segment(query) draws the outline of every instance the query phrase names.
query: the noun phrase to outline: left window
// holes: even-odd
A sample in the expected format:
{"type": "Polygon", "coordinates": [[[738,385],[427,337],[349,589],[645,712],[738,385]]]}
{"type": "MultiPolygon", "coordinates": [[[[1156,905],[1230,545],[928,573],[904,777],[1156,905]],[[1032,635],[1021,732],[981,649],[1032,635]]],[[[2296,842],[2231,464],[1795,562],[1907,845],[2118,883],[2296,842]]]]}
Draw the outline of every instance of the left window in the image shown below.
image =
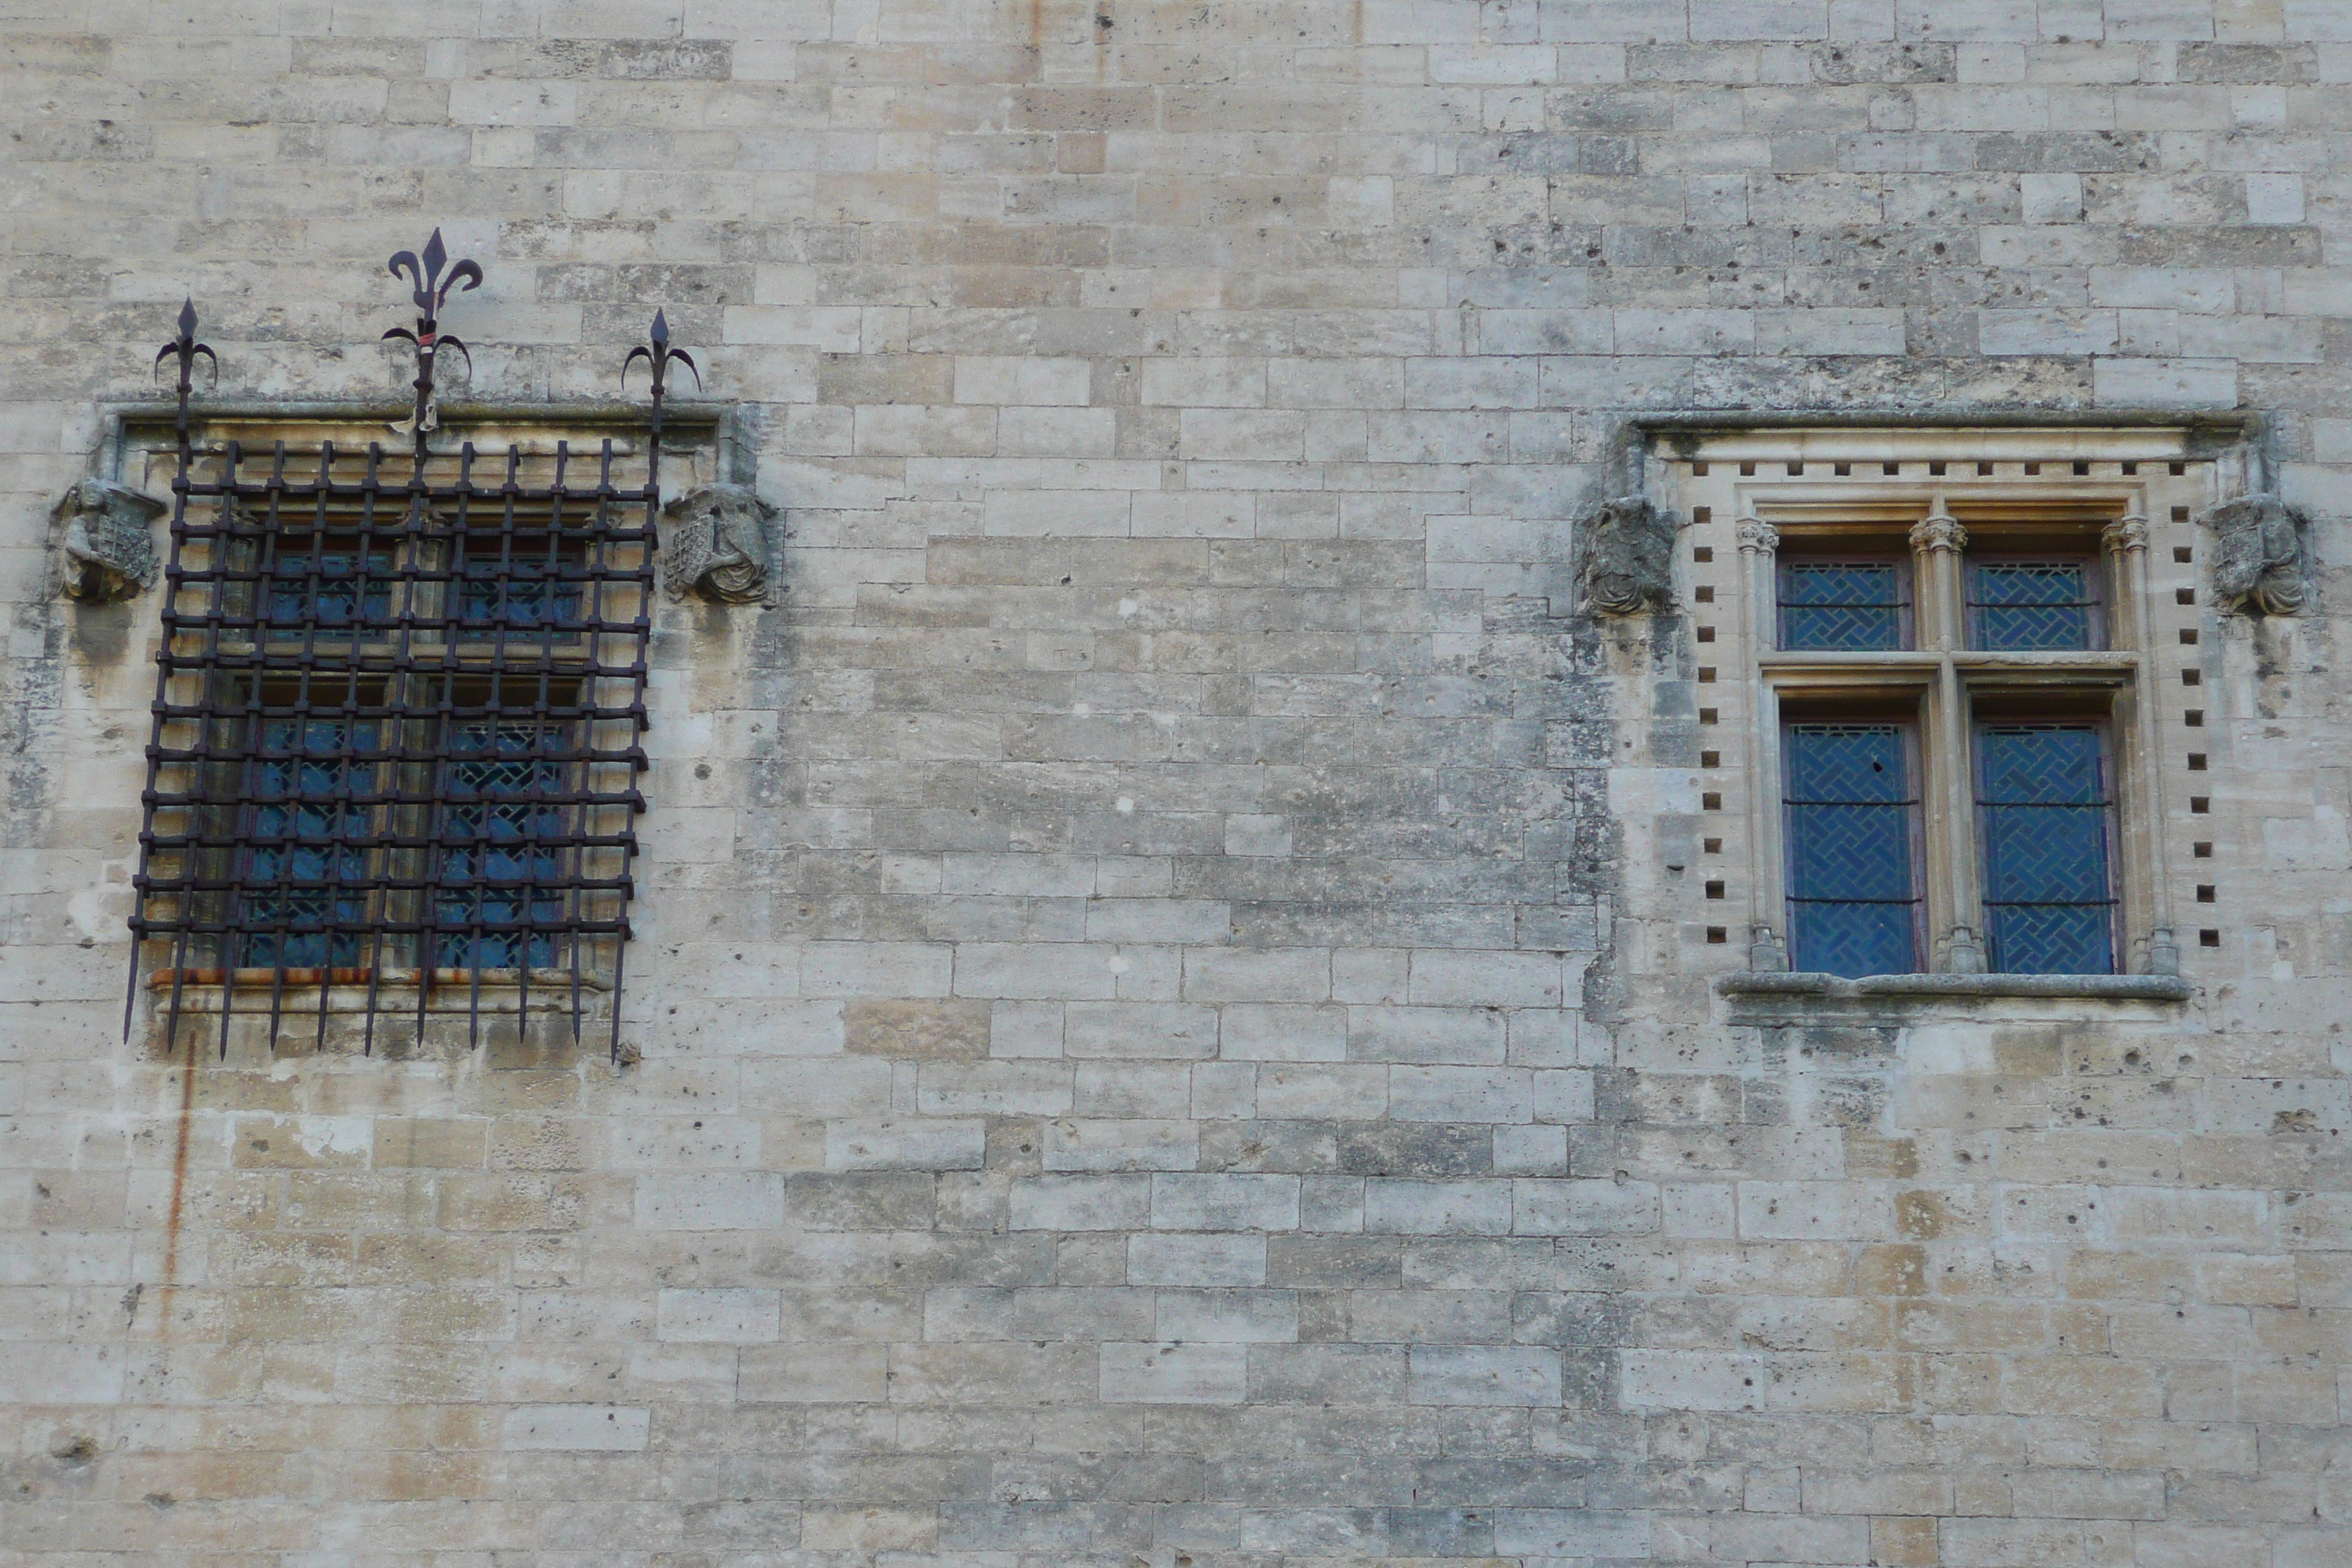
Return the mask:
{"type": "Polygon", "coordinates": [[[226,1042],[233,1015],[301,1016],[363,1015],[366,1047],[385,1029],[412,1041],[454,1013],[475,1037],[487,1013],[568,1013],[573,1029],[613,1008],[626,934],[644,748],[656,493],[646,439],[602,437],[577,452],[564,440],[413,454],[323,442],[190,449],[171,542],[135,917],[146,981],[175,1034],[184,1014],[215,1015],[226,1042]]]}

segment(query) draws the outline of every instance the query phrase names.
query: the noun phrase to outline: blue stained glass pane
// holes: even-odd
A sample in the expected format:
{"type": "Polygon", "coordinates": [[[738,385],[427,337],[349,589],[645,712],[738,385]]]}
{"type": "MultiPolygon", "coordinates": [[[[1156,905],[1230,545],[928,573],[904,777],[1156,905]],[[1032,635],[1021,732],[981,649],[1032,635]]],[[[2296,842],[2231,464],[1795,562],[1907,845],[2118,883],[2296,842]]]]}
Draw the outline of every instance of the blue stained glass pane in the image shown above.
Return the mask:
{"type": "Polygon", "coordinates": [[[1903,729],[1895,724],[1801,724],[1790,726],[1785,736],[1790,921],[1794,962],[1799,969],[1852,975],[1912,972],[1916,966],[1916,910],[1917,892],[1912,857],[1913,799],[1903,729]]]}
{"type": "Polygon", "coordinates": [[[1780,566],[1780,647],[1786,649],[1894,650],[1903,646],[1903,605],[1898,568],[1892,563],[1835,563],[1790,561],[1780,566]]]}
{"type": "Polygon", "coordinates": [[[1979,731],[1979,808],[1985,862],[1985,899],[1990,963],[2003,973],[2106,973],[2114,970],[2113,896],[2108,848],[2108,803],[2100,736],[2088,726],[1987,726],[1979,731]]]}
{"type": "Polygon", "coordinates": [[[2078,562],[2052,563],[1975,563],[1969,567],[1969,609],[1973,646],[1992,650],[2050,650],[2084,649],[2092,646],[2092,603],[2085,566],[2078,562]]]}
{"type": "Polygon", "coordinates": [[[267,587],[268,617],[274,633],[281,637],[313,624],[324,635],[362,625],[381,624],[391,618],[393,556],[386,551],[362,552],[353,546],[346,549],[280,551],[270,566],[267,587]]]}
{"type": "Polygon", "coordinates": [[[548,536],[519,536],[508,541],[493,535],[467,540],[457,586],[461,624],[468,627],[515,634],[577,627],[582,622],[584,558],[579,542],[560,539],[551,551],[548,536]]]}
{"type": "Polygon", "coordinates": [[[478,720],[457,724],[449,743],[453,759],[445,770],[440,858],[443,878],[478,884],[443,893],[436,901],[436,921],[444,929],[435,944],[439,966],[500,969],[551,966],[556,962],[553,937],[529,928],[562,919],[562,890],[530,885],[555,881],[562,874],[562,851],[548,843],[564,834],[567,806],[543,797],[562,792],[565,763],[557,756],[565,747],[562,727],[478,720]],[[478,934],[461,929],[478,922],[486,928],[478,934]]]}
{"type": "Polygon", "coordinates": [[[261,967],[356,966],[361,959],[368,857],[370,761],[347,754],[376,750],[378,728],[372,720],[270,719],[261,724],[259,752],[247,764],[250,805],[235,914],[235,964],[261,967]]]}

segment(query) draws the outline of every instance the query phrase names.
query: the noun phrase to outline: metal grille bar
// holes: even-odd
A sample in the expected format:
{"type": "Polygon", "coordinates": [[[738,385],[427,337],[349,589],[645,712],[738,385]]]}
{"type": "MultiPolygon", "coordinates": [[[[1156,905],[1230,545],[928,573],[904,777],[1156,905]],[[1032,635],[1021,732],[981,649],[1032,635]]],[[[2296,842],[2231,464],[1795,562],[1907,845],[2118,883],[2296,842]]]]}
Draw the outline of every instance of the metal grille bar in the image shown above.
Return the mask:
{"type": "Polygon", "coordinates": [[[482,276],[470,260],[448,271],[437,231],[421,260],[404,251],[392,265],[415,275],[418,329],[387,333],[416,343],[419,367],[408,449],[196,450],[190,426],[194,311],[158,357],[179,360],[177,464],[133,918],[134,956],[126,1031],[143,964],[173,1040],[188,1010],[217,1011],[224,1055],[235,1016],[267,1016],[272,1042],[290,1010],[312,1012],[320,1046],[331,1015],[364,1014],[363,1049],[373,1050],[379,1014],[413,1013],[420,1044],[430,1016],[464,1007],[469,1046],[479,1042],[486,1001],[527,1025],[533,1003],[567,1010],[576,1038],[593,1005],[609,1009],[616,1051],[643,750],[663,404],[671,348],[659,313],[648,350],[654,383],[641,460],[606,437],[593,453],[433,451],[436,350],[465,346],[436,330],[448,291],[482,276]]]}

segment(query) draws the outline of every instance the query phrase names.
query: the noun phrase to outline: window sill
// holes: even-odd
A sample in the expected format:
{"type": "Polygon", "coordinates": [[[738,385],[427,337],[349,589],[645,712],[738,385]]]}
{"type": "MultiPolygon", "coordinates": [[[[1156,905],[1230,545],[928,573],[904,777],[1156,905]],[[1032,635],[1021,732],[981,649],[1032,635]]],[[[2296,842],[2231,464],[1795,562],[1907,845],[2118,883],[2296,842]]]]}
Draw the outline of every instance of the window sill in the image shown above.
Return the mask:
{"type": "MultiPolygon", "coordinates": [[[[386,1015],[533,1013],[570,1011],[574,976],[566,969],[533,968],[527,991],[515,969],[435,969],[425,984],[422,1009],[416,1005],[419,973],[411,968],[382,971],[372,984],[364,969],[333,969],[322,999],[320,969],[241,968],[235,972],[233,991],[224,986],[220,969],[178,970],[179,1008],[185,1015],[218,1014],[231,999],[239,1016],[268,1014],[273,992],[281,1017],[305,1013],[334,1015],[375,1011],[386,1015]]],[[[584,973],[576,979],[583,1006],[612,987],[608,979],[584,973]]],[[[146,984],[156,993],[169,994],[174,983],[175,972],[166,969],[151,973],[146,984]]]]}
{"type": "Polygon", "coordinates": [[[1924,973],[1885,974],[1852,979],[1826,973],[1802,972],[1742,971],[1719,977],[1715,989],[1726,996],[1813,996],[1840,999],[1878,997],[2052,997],[2098,1000],[2185,1002],[2192,994],[2190,983],[2180,976],[2148,974],[2115,975],[1924,973]]]}

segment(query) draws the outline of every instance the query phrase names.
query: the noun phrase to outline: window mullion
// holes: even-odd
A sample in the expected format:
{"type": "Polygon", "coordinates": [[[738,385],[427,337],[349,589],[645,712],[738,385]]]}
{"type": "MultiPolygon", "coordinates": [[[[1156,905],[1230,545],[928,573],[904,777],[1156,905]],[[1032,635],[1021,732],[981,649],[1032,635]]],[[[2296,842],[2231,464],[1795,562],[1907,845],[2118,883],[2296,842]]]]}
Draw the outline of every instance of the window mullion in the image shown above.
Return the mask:
{"type": "Polygon", "coordinates": [[[2172,919],[2169,879],[2158,851],[2168,814],[2158,709],[2152,686],[2157,654],[2150,633],[2154,619],[2148,566],[2147,519],[2133,513],[2106,527],[2100,537],[2111,563],[2109,605],[2110,647],[2133,648],[2139,662],[2116,718],[2118,773],[2129,776],[2136,787],[2122,791],[2124,866],[2121,889],[2128,956],[2126,966],[2155,974],[2179,974],[2181,964],[2172,919]]]}
{"type": "MultiPolygon", "coordinates": [[[[1742,681],[1748,726],[1746,795],[1749,854],[1748,968],[1755,971],[1784,971],[1790,966],[1789,947],[1782,938],[1787,873],[1782,830],[1781,782],[1783,773],[1777,693],[1762,679],[1742,681]]],[[[1777,530],[1769,522],[1748,516],[1738,523],[1741,644],[1752,669],[1754,656],[1778,646],[1777,530]]]]}
{"type": "Polygon", "coordinates": [[[1924,784],[1927,896],[1931,935],[1929,962],[1941,972],[1969,973],[1984,972],[1978,849],[1975,842],[1968,698],[1952,656],[1965,644],[1965,529],[1950,513],[1941,492],[1936,495],[1928,516],[1910,531],[1909,542],[1914,551],[1920,648],[1938,655],[1937,675],[1927,700],[1924,784]]]}

